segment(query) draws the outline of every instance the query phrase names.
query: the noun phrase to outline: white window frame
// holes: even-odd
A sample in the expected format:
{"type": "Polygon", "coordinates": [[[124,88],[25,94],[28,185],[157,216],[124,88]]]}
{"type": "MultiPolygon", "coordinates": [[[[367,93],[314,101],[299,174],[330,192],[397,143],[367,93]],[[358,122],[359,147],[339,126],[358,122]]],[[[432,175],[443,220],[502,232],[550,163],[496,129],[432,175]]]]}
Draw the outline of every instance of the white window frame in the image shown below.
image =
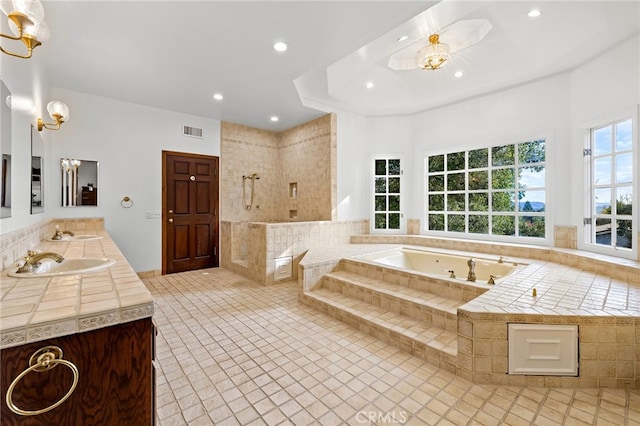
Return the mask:
{"type": "Polygon", "coordinates": [[[394,235],[406,234],[407,230],[406,218],[404,213],[406,202],[407,180],[403,177],[405,176],[406,162],[404,156],[391,154],[372,155],[369,162],[370,166],[370,186],[370,194],[369,199],[371,204],[370,211],[370,232],[373,234],[396,234],[394,235]],[[375,204],[376,186],[376,175],[375,164],[376,160],[392,160],[396,159],[400,161],[400,203],[400,229],[379,229],[375,228],[375,222],[376,208],[375,204]]]}
{"type": "MultiPolygon", "coordinates": [[[[552,246],[554,239],[553,233],[554,221],[553,207],[551,202],[553,198],[551,182],[553,182],[553,171],[549,164],[549,154],[553,151],[551,147],[553,143],[553,138],[549,132],[544,132],[533,135],[523,136],[504,143],[496,142],[477,144],[471,147],[452,147],[446,150],[424,152],[422,186],[422,206],[421,235],[446,237],[463,239],[527,244],[543,246],[552,246]],[[544,164],[545,170],[545,209],[544,213],[545,223],[545,238],[535,237],[469,233],[468,229],[463,232],[459,232],[443,230],[428,230],[428,204],[427,181],[429,175],[428,166],[428,157],[461,151],[471,151],[488,148],[490,154],[493,147],[519,144],[543,139],[545,143],[545,160],[544,164]]],[[[464,211],[459,212],[468,216],[470,212],[467,205],[464,211]]],[[[524,215],[520,212],[514,215],[516,220],[524,215]]],[[[468,163],[463,171],[468,173],[468,163]]],[[[495,192],[489,189],[489,193],[495,192]]],[[[496,212],[498,216],[502,212],[496,212]]]]}
{"type": "Polygon", "coordinates": [[[640,118],[639,114],[640,106],[634,106],[582,124],[579,128],[582,142],[581,149],[585,150],[592,149],[592,130],[623,121],[630,118],[632,123],[632,162],[633,166],[632,191],[632,201],[633,207],[632,216],[632,236],[633,240],[631,249],[603,245],[592,242],[592,234],[595,223],[595,217],[593,213],[592,196],[592,167],[593,155],[583,155],[582,168],[582,216],[578,223],[578,249],[612,256],[638,260],[638,234],[640,230],[640,208],[639,204],[640,196],[640,185],[637,181],[640,177],[640,158],[639,129],[640,118]]]}

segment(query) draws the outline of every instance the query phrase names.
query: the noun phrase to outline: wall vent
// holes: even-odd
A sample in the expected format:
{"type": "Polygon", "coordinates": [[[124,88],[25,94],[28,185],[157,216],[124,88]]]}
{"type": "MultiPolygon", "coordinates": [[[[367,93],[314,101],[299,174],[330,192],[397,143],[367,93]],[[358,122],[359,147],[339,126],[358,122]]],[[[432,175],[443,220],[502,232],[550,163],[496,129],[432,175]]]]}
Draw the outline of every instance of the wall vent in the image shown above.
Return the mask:
{"type": "Polygon", "coordinates": [[[203,129],[184,125],[183,128],[183,136],[191,137],[196,138],[203,139],[203,129]]]}

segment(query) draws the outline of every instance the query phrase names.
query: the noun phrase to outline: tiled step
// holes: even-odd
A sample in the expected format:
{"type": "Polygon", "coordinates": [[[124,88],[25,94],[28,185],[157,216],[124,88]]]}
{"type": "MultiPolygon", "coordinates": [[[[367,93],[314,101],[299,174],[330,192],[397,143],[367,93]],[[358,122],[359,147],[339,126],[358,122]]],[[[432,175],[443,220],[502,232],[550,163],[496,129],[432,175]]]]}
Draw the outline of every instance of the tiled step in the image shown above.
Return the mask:
{"type": "Polygon", "coordinates": [[[449,331],[414,318],[391,311],[383,307],[370,304],[364,301],[354,299],[326,288],[317,288],[306,294],[310,304],[319,310],[356,328],[378,339],[451,372],[455,372],[457,352],[457,332],[449,331]]]}
{"type": "Polygon", "coordinates": [[[320,287],[336,292],[359,301],[365,302],[384,309],[421,321],[427,325],[433,325],[455,333],[457,329],[457,307],[465,303],[457,299],[437,295],[424,290],[387,282],[362,276],[352,272],[341,270],[324,275],[320,287]]]}

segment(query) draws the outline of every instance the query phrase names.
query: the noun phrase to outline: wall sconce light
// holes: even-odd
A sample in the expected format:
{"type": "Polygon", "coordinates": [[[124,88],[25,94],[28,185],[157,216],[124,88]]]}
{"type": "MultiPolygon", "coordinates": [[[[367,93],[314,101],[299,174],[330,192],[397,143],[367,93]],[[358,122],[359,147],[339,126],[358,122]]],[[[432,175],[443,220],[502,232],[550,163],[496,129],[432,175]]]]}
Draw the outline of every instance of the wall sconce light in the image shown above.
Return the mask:
{"type": "Polygon", "coordinates": [[[47,25],[44,21],[44,9],[40,0],[0,0],[0,10],[7,16],[10,28],[14,36],[0,33],[0,36],[12,40],[19,40],[23,42],[27,49],[27,54],[23,54],[15,53],[5,49],[0,46],[0,51],[11,56],[22,58],[30,58],[32,54],[33,49],[49,39],[49,29],[47,25]]]}
{"type": "Polygon", "coordinates": [[[52,119],[56,121],[53,123],[44,123],[42,118],[38,118],[38,131],[41,131],[45,128],[51,130],[58,130],[63,122],[68,121],[69,117],[69,110],[66,104],[62,102],[56,101],[52,101],[47,104],[47,110],[52,119]]]}

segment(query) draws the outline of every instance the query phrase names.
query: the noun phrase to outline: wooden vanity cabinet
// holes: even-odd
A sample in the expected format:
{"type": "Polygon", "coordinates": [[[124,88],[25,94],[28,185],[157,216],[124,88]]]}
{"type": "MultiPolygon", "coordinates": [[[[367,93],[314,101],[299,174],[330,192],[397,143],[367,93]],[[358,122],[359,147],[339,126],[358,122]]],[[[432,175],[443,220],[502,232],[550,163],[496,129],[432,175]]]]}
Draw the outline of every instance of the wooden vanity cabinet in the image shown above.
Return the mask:
{"type": "MultiPolygon", "coordinates": [[[[155,374],[153,364],[155,345],[155,330],[151,317],[100,329],[0,350],[2,400],[0,415],[1,425],[127,425],[134,426],[155,424],[155,374]],[[7,407],[6,395],[11,382],[29,367],[28,362],[33,353],[47,345],[59,346],[63,352],[62,358],[76,365],[79,377],[76,389],[67,400],[57,407],[45,413],[32,416],[17,415],[7,407]]],[[[18,382],[13,393],[14,404],[21,409],[31,411],[39,410],[55,403],[67,393],[73,381],[72,369],[58,363],[54,368],[41,372],[31,371],[18,382]]]]}

